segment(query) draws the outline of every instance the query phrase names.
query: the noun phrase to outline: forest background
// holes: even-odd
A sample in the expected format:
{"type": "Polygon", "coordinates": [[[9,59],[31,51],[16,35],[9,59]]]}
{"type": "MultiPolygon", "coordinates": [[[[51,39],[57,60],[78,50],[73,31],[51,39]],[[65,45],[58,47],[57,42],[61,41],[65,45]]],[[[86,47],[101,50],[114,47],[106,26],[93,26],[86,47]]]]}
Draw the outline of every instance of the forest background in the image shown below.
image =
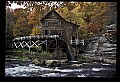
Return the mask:
{"type": "Polygon", "coordinates": [[[5,37],[6,43],[10,43],[14,38],[24,36],[41,34],[41,28],[37,28],[41,26],[40,19],[41,19],[49,12],[54,9],[57,12],[67,21],[74,23],[78,25],[79,25],[78,31],[80,40],[81,39],[85,39],[92,38],[93,35],[100,35],[105,31],[105,27],[108,25],[112,24],[117,23],[117,2],[76,2],[54,1],[6,1],[6,20],[5,37]],[[10,7],[12,3],[15,3],[19,5],[24,5],[25,8],[18,8],[13,10],[10,7]]]}

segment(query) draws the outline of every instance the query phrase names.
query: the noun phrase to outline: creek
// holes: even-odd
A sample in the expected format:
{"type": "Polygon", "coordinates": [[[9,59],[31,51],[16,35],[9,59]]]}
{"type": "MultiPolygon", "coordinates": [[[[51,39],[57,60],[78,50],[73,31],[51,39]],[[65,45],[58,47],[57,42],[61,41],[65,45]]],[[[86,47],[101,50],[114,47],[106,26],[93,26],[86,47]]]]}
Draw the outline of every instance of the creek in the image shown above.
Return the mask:
{"type": "Polygon", "coordinates": [[[11,61],[5,61],[5,77],[105,77],[103,78],[108,77],[115,77],[116,73],[116,66],[112,64],[103,63],[99,63],[95,62],[91,64],[92,63],[82,63],[83,66],[78,68],[67,68],[60,66],[62,67],[52,67],[42,66],[38,66],[29,61],[28,62],[18,61],[13,60],[11,61]]]}

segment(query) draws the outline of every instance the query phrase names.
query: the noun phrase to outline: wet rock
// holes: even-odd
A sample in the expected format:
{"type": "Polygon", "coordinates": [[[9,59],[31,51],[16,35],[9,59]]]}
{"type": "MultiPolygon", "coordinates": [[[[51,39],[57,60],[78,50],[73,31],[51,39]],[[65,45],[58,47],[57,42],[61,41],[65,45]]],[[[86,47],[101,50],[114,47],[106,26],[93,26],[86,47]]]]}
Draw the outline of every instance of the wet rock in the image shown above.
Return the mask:
{"type": "Polygon", "coordinates": [[[93,61],[98,62],[102,62],[103,61],[103,57],[99,56],[95,56],[90,59],[93,61]]]}
{"type": "Polygon", "coordinates": [[[84,65],[80,64],[73,64],[70,66],[75,67],[80,67],[84,65]]]}
{"type": "Polygon", "coordinates": [[[113,44],[107,43],[103,43],[103,46],[107,48],[112,47],[113,47],[113,44]]]}
{"type": "Polygon", "coordinates": [[[56,66],[58,62],[59,65],[59,60],[46,60],[45,63],[46,66],[50,66],[55,64],[56,66]]]}
{"type": "Polygon", "coordinates": [[[106,55],[111,55],[116,54],[116,52],[105,52],[106,55]]]}
{"type": "Polygon", "coordinates": [[[116,64],[116,60],[108,59],[103,59],[103,62],[112,64],[116,64]]]}
{"type": "Polygon", "coordinates": [[[57,67],[61,66],[61,63],[58,61],[54,61],[49,65],[52,67],[57,67]]]}
{"type": "Polygon", "coordinates": [[[116,48],[105,48],[102,50],[100,51],[107,52],[111,52],[116,50],[116,48]]]}
{"type": "Polygon", "coordinates": [[[106,41],[106,38],[103,34],[102,36],[98,36],[100,37],[95,40],[93,38],[93,41],[88,44],[88,48],[89,48],[86,52],[88,59],[89,57],[92,61],[99,62],[104,62],[109,63],[116,64],[116,46],[118,46],[114,43],[110,43],[109,41],[106,41]],[[94,40],[94,44],[93,42],[94,40]]]}

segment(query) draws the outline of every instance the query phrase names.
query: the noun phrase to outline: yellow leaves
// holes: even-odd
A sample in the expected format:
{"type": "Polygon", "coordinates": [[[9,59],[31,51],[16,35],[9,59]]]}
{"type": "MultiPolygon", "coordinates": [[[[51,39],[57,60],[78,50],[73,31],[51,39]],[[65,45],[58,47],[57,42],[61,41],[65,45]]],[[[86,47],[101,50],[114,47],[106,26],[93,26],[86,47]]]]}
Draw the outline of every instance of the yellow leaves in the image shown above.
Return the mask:
{"type": "Polygon", "coordinates": [[[33,25],[37,22],[33,20],[31,21],[30,22],[29,20],[28,25],[33,25]]]}
{"type": "Polygon", "coordinates": [[[88,35],[87,34],[83,34],[84,37],[88,35]]]}
{"type": "Polygon", "coordinates": [[[94,33],[92,32],[88,33],[91,35],[94,33]]]}
{"type": "Polygon", "coordinates": [[[39,18],[40,17],[36,10],[35,8],[32,12],[31,11],[27,17],[28,21],[28,25],[33,25],[34,28],[34,25],[38,25],[40,23],[39,18]]]}
{"type": "Polygon", "coordinates": [[[22,27],[26,26],[27,22],[25,18],[24,17],[20,17],[16,22],[15,27],[21,28],[22,27]]]}
{"type": "Polygon", "coordinates": [[[73,13],[78,13],[79,12],[81,7],[80,6],[79,4],[77,7],[70,11],[73,13]]]}
{"type": "Polygon", "coordinates": [[[13,31],[13,36],[15,36],[15,37],[20,34],[20,30],[16,28],[14,28],[13,31]]]}
{"type": "Polygon", "coordinates": [[[32,31],[31,35],[34,35],[41,34],[42,30],[41,28],[37,28],[37,26],[33,28],[32,31]]]}

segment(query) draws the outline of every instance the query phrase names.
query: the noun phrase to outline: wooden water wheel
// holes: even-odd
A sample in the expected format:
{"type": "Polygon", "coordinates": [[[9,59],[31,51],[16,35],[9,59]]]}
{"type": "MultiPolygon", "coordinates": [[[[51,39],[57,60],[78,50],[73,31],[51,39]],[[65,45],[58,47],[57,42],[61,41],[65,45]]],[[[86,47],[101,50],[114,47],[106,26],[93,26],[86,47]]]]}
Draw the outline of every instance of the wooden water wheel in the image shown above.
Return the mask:
{"type": "Polygon", "coordinates": [[[64,41],[59,39],[56,39],[52,41],[48,44],[48,51],[52,52],[61,50],[62,52],[66,52],[67,50],[67,45],[64,41]]]}
{"type": "Polygon", "coordinates": [[[67,45],[63,40],[59,39],[55,39],[55,40],[50,41],[48,45],[48,49],[46,49],[50,52],[54,52],[54,54],[56,54],[60,59],[63,55],[64,54],[66,53],[68,48],[67,45]]]}

